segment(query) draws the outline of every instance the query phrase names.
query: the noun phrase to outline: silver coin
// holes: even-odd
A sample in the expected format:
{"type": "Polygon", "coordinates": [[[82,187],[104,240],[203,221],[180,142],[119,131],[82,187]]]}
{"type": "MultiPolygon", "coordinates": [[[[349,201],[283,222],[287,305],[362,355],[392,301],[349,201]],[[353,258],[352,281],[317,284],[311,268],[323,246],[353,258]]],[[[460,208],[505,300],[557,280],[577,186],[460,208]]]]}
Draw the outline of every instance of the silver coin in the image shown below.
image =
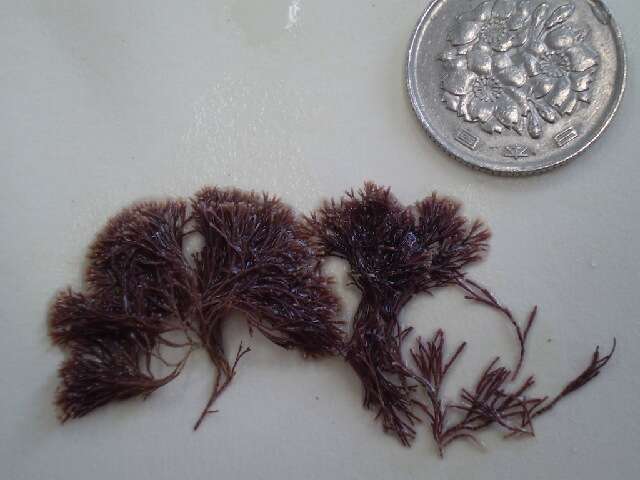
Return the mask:
{"type": "Polygon", "coordinates": [[[599,0],[490,0],[433,0],[419,21],[409,49],[407,79],[410,98],[414,109],[427,132],[446,152],[470,166],[497,174],[518,175],[541,173],[563,164],[587,149],[606,129],[618,109],[625,87],[627,71],[626,58],[621,32],[606,6],[599,0]]]}

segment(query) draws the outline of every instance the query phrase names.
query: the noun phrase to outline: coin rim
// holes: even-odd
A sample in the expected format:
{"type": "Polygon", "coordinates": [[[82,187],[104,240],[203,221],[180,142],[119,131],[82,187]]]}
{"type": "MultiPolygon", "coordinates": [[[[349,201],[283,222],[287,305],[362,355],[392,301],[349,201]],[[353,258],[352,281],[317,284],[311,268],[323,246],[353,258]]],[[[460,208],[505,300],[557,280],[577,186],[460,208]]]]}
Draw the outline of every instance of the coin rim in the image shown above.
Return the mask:
{"type": "Polygon", "coordinates": [[[405,74],[407,90],[412,107],[426,133],[445,153],[466,165],[474,169],[497,175],[508,176],[524,176],[541,174],[562,166],[581,154],[600,138],[612,121],[618,111],[625,92],[628,78],[627,54],[622,32],[608,6],[601,2],[600,3],[609,15],[610,20],[608,26],[613,33],[619,65],[615,83],[619,86],[615,101],[609,109],[608,113],[601,125],[583,146],[560,160],[528,167],[508,166],[500,167],[477,158],[470,154],[456,155],[433,127],[422,112],[418,100],[417,87],[414,82],[418,64],[417,59],[418,37],[423,25],[436,6],[447,0],[432,0],[420,17],[413,32],[408,50],[405,74]]]}

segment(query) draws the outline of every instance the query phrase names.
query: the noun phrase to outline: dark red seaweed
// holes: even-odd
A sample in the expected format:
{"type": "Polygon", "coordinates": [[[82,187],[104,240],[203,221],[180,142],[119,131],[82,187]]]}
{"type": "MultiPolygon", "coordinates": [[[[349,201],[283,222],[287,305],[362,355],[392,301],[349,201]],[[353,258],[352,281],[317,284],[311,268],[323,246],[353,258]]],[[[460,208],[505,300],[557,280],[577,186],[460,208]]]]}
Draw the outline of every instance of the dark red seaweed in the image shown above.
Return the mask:
{"type": "Polygon", "coordinates": [[[197,194],[191,205],[192,212],[188,215],[188,205],[180,201],[150,202],[138,204],[124,210],[110,221],[90,248],[86,293],[78,293],[68,290],[58,294],[49,319],[50,334],[54,343],[66,349],[70,355],[60,369],[61,384],[56,399],[63,421],[82,416],[112,401],[147,395],[177,377],[193,348],[204,347],[217,370],[212,395],[197,423],[196,429],[210,410],[213,403],[234,377],[238,361],[250,349],[240,346],[232,361],[227,358],[223,343],[223,326],[233,311],[243,313],[251,328],[258,330],[274,343],[286,349],[297,349],[312,357],[338,353],[343,336],[336,318],[338,303],[330,288],[329,280],[320,274],[316,248],[308,242],[300,223],[291,209],[272,196],[208,188],[197,194]],[[166,377],[158,378],[151,371],[152,359],[169,366],[162,354],[162,348],[189,348],[183,358],[166,377]],[[184,255],[186,237],[201,234],[205,245],[194,256],[193,267],[184,255]],[[176,334],[184,339],[175,341],[176,334]]]}
{"type": "Polygon", "coordinates": [[[205,188],[196,195],[192,203],[195,229],[204,239],[204,247],[195,257],[199,297],[197,321],[197,333],[217,370],[209,402],[195,426],[196,430],[215,400],[231,381],[238,361],[246,351],[240,346],[232,363],[228,360],[224,350],[222,334],[224,323],[232,311],[242,312],[252,328],[257,329],[274,343],[287,349],[295,348],[310,356],[319,356],[337,353],[341,344],[340,324],[335,320],[338,303],[329,286],[329,281],[319,273],[317,251],[306,239],[293,211],[274,197],[232,190],[205,188]]]}
{"type": "Polygon", "coordinates": [[[403,207],[388,190],[368,182],[360,192],[349,191],[341,200],[327,202],[307,220],[308,235],[318,243],[324,255],[342,258],[350,264],[350,278],[362,295],[353,322],[353,331],[345,346],[344,357],[362,381],[365,408],[374,409],[385,431],[393,434],[405,445],[410,445],[416,434],[415,424],[420,421],[416,409],[426,413],[431,432],[441,455],[447,445],[462,438],[477,442],[476,433],[492,425],[497,425],[507,430],[508,435],[533,435],[533,419],[554,407],[558,402],[596,377],[614,353],[601,357],[597,348],[589,366],[554,398],[528,396],[535,382],[533,375],[516,384],[525,360],[526,344],[537,314],[537,307],[533,308],[523,326],[517,321],[510,310],[499,302],[488,290],[469,278],[464,270],[468,265],[483,258],[488,248],[489,232],[480,221],[470,222],[460,214],[460,204],[433,194],[411,207],[403,207]],[[441,386],[449,370],[465,348],[464,343],[457,348],[449,359],[445,358],[445,333],[441,329],[427,342],[419,340],[412,352],[415,369],[408,366],[403,357],[403,345],[412,329],[401,325],[399,318],[401,310],[414,295],[447,286],[456,286],[464,292],[467,299],[495,310],[507,320],[515,331],[520,354],[513,370],[500,366],[498,357],[482,372],[474,388],[463,389],[457,404],[443,400],[441,386]],[[418,389],[424,392],[426,401],[421,400],[418,389]]]}
{"type": "Polygon", "coordinates": [[[410,330],[399,323],[399,312],[415,294],[431,292],[435,288],[453,284],[463,277],[465,266],[481,259],[486,251],[489,232],[479,221],[469,222],[459,214],[460,205],[451,200],[433,195],[420,202],[413,208],[402,206],[387,189],[368,182],[360,192],[349,191],[339,202],[327,202],[307,220],[309,234],[319,243],[324,254],[342,258],[350,264],[350,278],[363,295],[353,321],[353,332],[345,348],[345,358],[362,380],[365,408],[376,410],[385,431],[395,434],[404,445],[409,445],[415,436],[414,424],[417,420],[413,396],[416,386],[413,373],[402,358],[402,345],[410,330]]]}
{"type": "Polygon", "coordinates": [[[570,381],[556,397],[550,399],[546,396],[529,396],[529,391],[535,384],[535,378],[532,374],[519,384],[514,383],[515,378],[509,369],[499,366],[499,357],[494,359],[482,373],[473,389],[461,389],[459,402],[447,402],[442,396],[442,385],[449,370],[465,348],[466,343],[461,344],[449,358],[445,359],[445,333],[440,329],[429,341],[417,340],[415,348],[411,352],[418,374],[419,382],[424,390],[426,402],[418,404],[426,414],[432,436],[442,458],[446,447],[457,440],[469,440],[476,444],[481,445],[477,438],[479,432],[491,426],[498,426],[506,432],[505,438],[521,435],[535,436],[533,419],[542,414],[549,411],[563,398],[582,387],[599,374],[601,369],[609,362],[615,350],[615,339],[611,352],[604,357],[600,357],[599,348],[595,350],[590,363],[580,375],[570,381]]]}
{"type": "Polygon", "coordinates": [[[111,401],[148,395],[177,376],[187,355],[169,376],[156,379],[150,368],[152,359],[157,357],[165,363],[160,353],[160,346],[178,346],[166,338],[167,333],[179,331],[186,332],[188,327],[186,319],[193,305],[195,279],[182,253],[187,206],[182,202],[168,201],[140,203],[124,210],[110,221],[90,248],[87,278],[88,293],[75,293],[69,290],[59,294],[52,308],[49,323],[51,337],[54,343],[68,349],[69,356],[60,369],[61,384],[56,399],[63,421],[82,416],[111,401]]]}
{"type": "Polygon", "coordinates": [[[224,348],[224,324],[240,312],[249,325],[281,348],[298,350],[311,357],[341,354],[361,379],[365,408],[374,410],[385,431],[395,435],[403,445],[411,445],[423,412],[441,457],[449,444],[463,439],[479,444],[478,433],[492,426],[504,429],[506,437],[534,435],[533,420],[594,379],[612,357],[617,343],[606,357],[596,348],[589,364],[554,397],[533,395],[534,375],[518,380],[524,367],[527,341],[538,315],[536,306],[522,324],[489,290],[466,276],[466,266],[485,258],[490,232],[479,220],[471,222],[461,215],[458,202],[433,194],[411,207],[402,206],[387,189],[367,182],[360,192],[349,191],[339,202],[329,201],[302,222],[291,209],[275,197],[232,189],[204,188],[190,201],[142,202],[124,210],[109,222],[90,248],[85,292],[62,291],[55,300],[49,319],[51,340],[69,353],[60,370],[61,385],[55,397],[62,421],[83,416],[110,402],[149,395],[178,376],[194,348],[204,348],[215,368],[211,396],[193,428],[197,429],[236,374],[239,360],[250,350],[241,344],[230,358],[224,348]],[[465,349],[464,342],[447,357],[444,330],[438,330],[429,341],[418,339],[411,352],[412,366],[406,362],[402,351],[412,328],[401,325],[400,312],[413,296],[447,286],[458,287],[470,301],[497,311],[514,330],[520,354],[513,368],[502,367],[498,356],[481,372],[473,388],[463,389],[455,403],[442,398],[444,380],[465,349]],[[331,255],[348,261],[351,281],[362,293],[348,339],[337,316],[338,304],[329,279],[320,273],[320,258],[331,255]],[[199,236],[203,246],[189,259],[185,254],[185,240],[190,236],[199,236]],[[177,365],[167,362],[162,352],[169,348],[181,348],[185,353],[177,365]],[[171,369],[163,377],[151,372],[154,359],[171,369]]]}

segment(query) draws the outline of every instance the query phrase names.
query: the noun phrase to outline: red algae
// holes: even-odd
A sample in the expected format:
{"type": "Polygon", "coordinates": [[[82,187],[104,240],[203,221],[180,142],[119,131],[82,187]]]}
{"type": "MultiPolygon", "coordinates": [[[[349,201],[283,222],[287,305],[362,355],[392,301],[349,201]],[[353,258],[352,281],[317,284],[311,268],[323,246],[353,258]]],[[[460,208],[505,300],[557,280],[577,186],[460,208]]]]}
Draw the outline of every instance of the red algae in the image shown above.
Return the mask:
{"type": "Polygon", "coordinates": [[[459,214],[460,206],[452,200],[432,195],[411,208],[402,206],[388,190],[368,182],[360,192],[349,191],[340,201],[327,202],[308,219],[307,226],[310,236],[316,240],[324,254],[344,259],[349,263],[351,281],[363,294],[353,320],[353,332],[346,345],[344,353],[345,358],[361,379],[364,393],[364,407],[375,410],[385,431],[394,433],[403,445],[409,445],[414,438],[416,421],[414,393],[416,388],[415,375],[407,366],[402,356],[402,346],[411,329],[403,327],[399,320],[399,313],[412,297],[420,293],[429,293],[435,288],[454,284],[462,277],[466,266],[483,258],[490,234],[480,221],[470,222],[459,214]]]}
{"type": "Polygon", "coordinates": [[[191,204],[180,201],[146,202],[125,209],[111,220],[99,234],[90,249],[85,292],[62,291],[55,300],[49,319],[50,335],[53,342],[70,354],[60,369],[61,384],[56,397],[62,421],[83,416],[110,402],[149,395],[178,376],[191,352],[198,347],[206,350],[215,369],[213,393],[196,425],[200,425],[213,403],[235,376],[238,360],[250,350],[240,345],[234,358],[229,361],[223,346],[223,327],[232,312],[242,312],[251,328],[259,331],[275,344],[287,349],[297,349],[312,357],[334,354],[340,350],[342,335],[336,316],[338,302],[331,290],[329,280],[320,274],[316,249],[307,241],[301,224],[291,209],[274,197],[238,191],[207,188],[197,194],[191,204]],[[177,348],[185,350],[183,358],[167,376],[157,378],[150,369],[153,359],[168,366],[161,348],[177,348]],[[190,262],[185,254],[185,239],[192,235],[201,235],[205,245],[190,262]],[[183,337],[181,341],[169,340],[177,335],[183,337]]]}
{"type": "Polygon", "coordinates": [[[362,382],[364,408],[374,410],[385,432],[395,435],[403,445],[409,446],[416,436],[416,424],[422,421],[419,411],[424,414],[441,457],[447,446],[458,440],[469,440],[479,445],[476,433],[491,426],[502,427],[509,437],[534,434],[533,419],[555,407],[557,403],[595,378],[612,357],[616,346],[603,358],[596,349],[588,366],[554,398],[531,396],[529,392],[536,382],[533,375],[518,383],[518,377],[524,365],[527,341],[538,312],[535,306],[523,326],[516,320],[510,309],[500,303],[490,291],[469,278],[465,270],[467,266],[484,258],[490,236],[488,229],[479,220],[471,221],[460,215],[460,203],[434,194],[410,207],[402,206],[388,189],[367,182],[359,192],[350,191],[338,201],[328,201],[307,219],[307,231],[325,255],[343,259],[349,263],[351,281],[362,294],[353,322],[352,334],[346,342],[343,354],[362,382]],[[462,353],[467,343],[461,344],[448,359],[445,355],[445,332],[439,329],[429,341],[418,339],[411,353],[412,366],[401,353],[412,328],[401,325],[400,312],[413,296],[423,293],[430,294],[441,287],[455,287],[463,292],[466,299],[493,309],[509,322],[516,335],[520,353],[514,369],[499,366],[499,356],[481,373],[474,389],[462,389],[459,402],[450,402],[442,397],[442,385],[450,369],[462,353]]]}
{"type": "Polygon", "coordinates": [[[148,396],[180,375],[194,349],[204,349],[213,365],[212,392],[193,428],[197,430],[236,375],[239,362],[251,349],[240,343],[231,356],[225,349],[224,328],[239,312],[251,331],[258,331],[277,346],[302,352],[306,357],[341,356],[357,374],[362,386],[364,407],[374,411],[384,430],[408,447],[416,437],[418,424],[425,421],[441,457],[450,444],[465,440],[481,445],[477,434],[489,428],[500,428],[507,438],[535,435],[534,420],[597,377],[615,353],[616,341],[607,356],[596,348],[588,365],[553,397],[532,394],[536,376],[519,377],[525,366],[528,339],[538,316],[535,306],[523,323],[486,288],[467,276],[467,267],[485,258],[491,233],[482,222],[463,217],[460,203],[434,193],[411,206],[403,206],[387,189],[368,182],[360,191],[348,191],[342,199],[328,201],[304,219],[274,196],[232,189],[203,188],[188,202],[177,200],[133,204],[109,221],[89,249],[85,290],[77,293],[69,289],[59,292],[49,315],[50,340],[69,354],[59,369],[61,383],[55,398],[61,421],[81,417],[111,402],[148,396]],[[412,329],[399,320],[402,310],[415,295],[432,294],[443,287],[457,288],[469,302],[492,309],[507,321],[517,340],[518,358],[512,368],[502,366],[499,355],[490,361],[471,388],[461,388],[457,401],[444,398],[442,385],[467,346],[464,342],[447,355],[446,332],[440,328],[429,340],[417,339],[408,356],[403,353],[412,329]],[[332,280],[321,273],[321,261],[331,255],[349,263],[351,281],[362,294],[348,335],[338,317],[339,302],[332,289],[332,280]],[[186,254],[186,240],[196,236],[202,245],[191,257],[186,254]],[[176,364],[165,359],[167,349],[178,349],[183,354],[176,364]],[[170,369],[163,377],[153,373],[153,363],[170,369]]]}

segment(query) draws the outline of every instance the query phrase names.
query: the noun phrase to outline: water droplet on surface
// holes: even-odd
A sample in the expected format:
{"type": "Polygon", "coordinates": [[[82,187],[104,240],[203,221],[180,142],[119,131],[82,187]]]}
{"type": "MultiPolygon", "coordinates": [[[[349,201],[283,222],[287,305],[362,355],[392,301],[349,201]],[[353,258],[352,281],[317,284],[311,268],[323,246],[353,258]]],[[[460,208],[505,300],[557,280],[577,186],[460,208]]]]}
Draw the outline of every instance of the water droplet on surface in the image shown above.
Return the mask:
{"type": "Polygon", "coordinates": [[[256,46],[271,43],[297,27],[300,19],[302,8],[301,4],[302,0],[271,0],[267,2],[251,2],[247,0],[236,0],[231,7],[231,17],[233,22],[240,27],[249,44],[256,46]]]}
{"type": "Polygon", "coordinates": [[[300,7],[301,0],[292,0],[289,6],[288,13],[288,19],[287,24],[284,28],[288,30],[292,28],[297,24],[301,10],[301,5],[300,7]]]}

